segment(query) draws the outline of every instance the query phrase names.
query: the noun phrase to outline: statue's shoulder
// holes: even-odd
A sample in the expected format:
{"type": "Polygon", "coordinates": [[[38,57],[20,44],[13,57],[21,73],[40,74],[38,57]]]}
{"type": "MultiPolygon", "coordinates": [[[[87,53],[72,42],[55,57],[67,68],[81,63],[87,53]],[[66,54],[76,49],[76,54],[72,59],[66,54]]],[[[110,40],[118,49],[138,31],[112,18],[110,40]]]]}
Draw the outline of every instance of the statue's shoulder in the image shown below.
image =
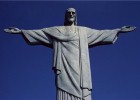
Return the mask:
{"type": "Polygon", "coordinates": [[[42,28],[45,29],[58,29],[62,27],[63,26],[51,26],[53,27],[42,28]]]}
{"type": "MultiPolygon", "coordinates": [[[[43,28],[46,29],[64,29],[66,27],[64,26],[52,26],[54,27],[43,28]]],[[[77,28],[84,29],[91,29],[91,28],[83,26],[76,26],[77,28]]]]}
{"type": "Polygon", "coordinates": [[[82,26],[78,26],[79,29],[83,31],[86,31],[91,30],[93,29],[88,27],[82,26]]]}
{"type": "Polygon", "coordinates": [[[63,26],[52,26],[54,27],[49,27],[41,29],[44,31],[52,31],[50,32],[55,31],[61,31],[63,28],[63,26]]]}
{"type": "Polygon", "coordinates": [[[84,29],[91,29],[91,28],[84,26],[78,26],[79,28],[84,29]]]}
{"type": "MultiPolygon", "coordinates": [[[[66,26],[52,26],[54,27],[43,28],[43,30],[54,31],[60,31],[58,32],[63,33],[65,29],[66,26]]],[[[84,31],[88,31],[93,29],[88,27],[82,26],[76,26],[79,30],[84,31]]]]}

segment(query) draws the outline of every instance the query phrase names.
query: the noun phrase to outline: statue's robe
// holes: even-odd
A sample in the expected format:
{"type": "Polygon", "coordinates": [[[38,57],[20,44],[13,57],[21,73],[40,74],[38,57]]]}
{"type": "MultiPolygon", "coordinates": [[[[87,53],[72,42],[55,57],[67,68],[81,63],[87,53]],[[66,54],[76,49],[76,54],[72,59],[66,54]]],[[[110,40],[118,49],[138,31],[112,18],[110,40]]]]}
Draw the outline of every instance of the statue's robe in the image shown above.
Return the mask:
{"type": "Polygon", "coordinates": [[[91,74],[89,58],[89,53],[88,48],[90,47],[99,46],[97,45],[111,44],[115,42],[116,41],[119,30],[118,29],[110,30],[98,30],[92,29],[85,27],[79,26],[75,26],[76,32],[71,33],[67,33],[65,27],[72,27],[70,26],[56,26],[58,27],[43,28],[45,29],[35,30],[22,30],[23,36],[27,39],[30,44],[42,44],[47,46],[51,48],[53,48],[54,54],[53,68],[56,74],[56,84],[58,95],[57,99],[60,100],[81,100],[89,96],[91,96],[92,85],[91,74]],[[72,97],[74,98],[78,98],[76,99],[67,99],[72,97]]]}

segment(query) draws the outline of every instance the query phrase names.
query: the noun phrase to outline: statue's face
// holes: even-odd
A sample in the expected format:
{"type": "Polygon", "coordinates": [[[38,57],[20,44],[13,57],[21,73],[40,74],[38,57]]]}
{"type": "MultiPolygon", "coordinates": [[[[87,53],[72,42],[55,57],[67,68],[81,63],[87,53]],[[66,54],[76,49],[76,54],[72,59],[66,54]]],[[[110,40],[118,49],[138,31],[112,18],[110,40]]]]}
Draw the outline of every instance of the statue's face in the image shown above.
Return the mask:
{"type": "Polygon", "coordinates": [[[74,8],[69,8],[66,13],[67,19],[67,21],[72,23],[73,22],[76,20],[76,12],[74,8]]]}

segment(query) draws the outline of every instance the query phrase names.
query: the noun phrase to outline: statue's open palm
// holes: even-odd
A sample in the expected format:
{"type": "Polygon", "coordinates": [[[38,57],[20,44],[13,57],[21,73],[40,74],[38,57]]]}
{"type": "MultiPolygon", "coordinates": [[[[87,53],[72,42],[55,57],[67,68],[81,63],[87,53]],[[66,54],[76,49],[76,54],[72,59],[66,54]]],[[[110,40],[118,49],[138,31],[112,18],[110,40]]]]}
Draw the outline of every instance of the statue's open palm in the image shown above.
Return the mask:
{"type": "Polygon", "coordinates": [[[21,30],[15,27],[9,27],[8,29],[4,29],[5,32],[15,34],[21,33],[21,30]]]}
{"type": "Polygon", "coordinates": [[[136,29],[136,27],[134,26],[123,26],[120,31],[122,33],[130,32],[136,29]]]}

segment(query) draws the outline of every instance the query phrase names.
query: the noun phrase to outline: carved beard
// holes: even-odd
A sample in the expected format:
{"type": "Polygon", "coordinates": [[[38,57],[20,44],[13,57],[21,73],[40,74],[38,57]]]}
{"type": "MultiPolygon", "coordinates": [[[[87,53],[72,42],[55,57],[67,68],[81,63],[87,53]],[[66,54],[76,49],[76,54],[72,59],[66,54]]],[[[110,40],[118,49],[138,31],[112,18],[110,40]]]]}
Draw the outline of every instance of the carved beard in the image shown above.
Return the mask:
{"type": "Polygon", "coordinates": [[[67,18],[67,22],[70,23],[76,22],[75,21],[75,17],[70,17],[72,18],[67,18]]]}

